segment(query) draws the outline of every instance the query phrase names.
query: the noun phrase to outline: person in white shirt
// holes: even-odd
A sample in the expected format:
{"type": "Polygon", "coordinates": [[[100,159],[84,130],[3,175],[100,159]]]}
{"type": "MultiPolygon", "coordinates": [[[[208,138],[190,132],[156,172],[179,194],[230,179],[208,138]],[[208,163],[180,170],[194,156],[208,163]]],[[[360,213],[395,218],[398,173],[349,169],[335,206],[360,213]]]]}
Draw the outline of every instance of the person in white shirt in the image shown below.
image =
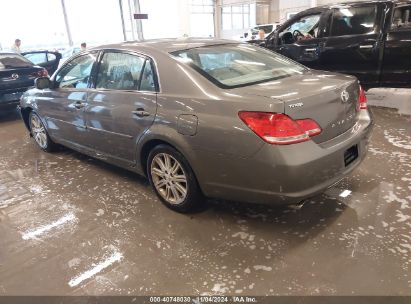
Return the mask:
{"type": "Polygon", "coordinates": [[[82,43],[81,44],[81,51],[85,51],[87,48],[87,46],[85,42],[84,42],[82,43]]]}
{"type": "Polygon", "coordinates": [[[20,55],[21,51],[20,47],[21,45],[21,41],[20,39],[16,39],[14,44],[11,46],[11,50],[16,53],[19,53],[20,55]]]}

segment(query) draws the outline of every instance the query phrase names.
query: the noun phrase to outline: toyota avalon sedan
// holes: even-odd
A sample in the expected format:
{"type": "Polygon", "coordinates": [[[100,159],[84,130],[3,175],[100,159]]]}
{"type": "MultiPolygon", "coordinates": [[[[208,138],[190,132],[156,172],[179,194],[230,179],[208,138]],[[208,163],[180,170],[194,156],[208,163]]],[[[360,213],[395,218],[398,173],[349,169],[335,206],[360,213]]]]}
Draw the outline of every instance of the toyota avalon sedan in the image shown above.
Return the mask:
{"type": "Polygon", "coordinates": [[[25,124],[38,146],[45,151],[52,151],[57,143],[146,176],[162,202],[172,209],[183,213],[198,207],[204,197],[268,204],[294,204],[318,194],[339,181],[359,165],[365,156],[372,125],[372,118],[367,106],[365,95],[356,78],[340,74],[311,70],[280,55],[256,46],[226,40],[204,39],[167,39],[109,45],[95,48],[72,57],[50,78],[43,77],[36,79],[36,88],[26,92],[21,100],[21,113],[25,124]]]}

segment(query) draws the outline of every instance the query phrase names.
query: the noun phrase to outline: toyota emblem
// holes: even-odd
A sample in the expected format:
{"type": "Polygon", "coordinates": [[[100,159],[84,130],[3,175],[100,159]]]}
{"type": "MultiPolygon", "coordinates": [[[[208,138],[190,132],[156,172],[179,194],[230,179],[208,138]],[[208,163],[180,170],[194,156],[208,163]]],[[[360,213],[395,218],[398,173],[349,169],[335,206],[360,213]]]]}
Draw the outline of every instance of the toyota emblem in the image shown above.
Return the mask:
{"type": "Polygon", "coordinates": [[[16,73],[15,73],[10,76],[14,79],[18,79],[19,77],[20,76],[16,73]]]}
{"type": "Polygon", "coordinates": [[[350,96],[348,92],[345,90],[341,93],[341,99],[343,103],[349,102],[348,101],[350,96]]]}

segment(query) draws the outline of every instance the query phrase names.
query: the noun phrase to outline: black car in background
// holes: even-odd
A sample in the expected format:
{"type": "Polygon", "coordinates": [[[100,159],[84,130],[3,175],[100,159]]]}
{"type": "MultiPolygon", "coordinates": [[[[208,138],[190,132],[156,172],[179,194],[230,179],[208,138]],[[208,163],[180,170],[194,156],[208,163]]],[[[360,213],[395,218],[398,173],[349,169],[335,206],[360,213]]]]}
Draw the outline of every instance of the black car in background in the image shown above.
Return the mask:
{"type": "Polygon", "coordinates": [[[367,0],[312,8],[299,13],[281,25],[259,45],[275,51],[312,68],[340,72],[356,76],[366,88],[386,86],[387,87],[402,87],[409,88],[411,84],[411,1],[371,1],[367,0]]]}
{"type": "Polygon", "coordinates": [[[18,104],[21,96],[27,89],[34,86],[34,80],[39,77],[49,76],[47,70],[43,67],[37,66],[21,55],[14,53],[0,53],[0,109],[8,108],[18,104]]]}
{"type": "Polygon", "coordinates": [[[49,51],[45,50],[40,50],[36,51],[30,51],[21,53],[24,57],[28,59],[34,64],[43,67],[47,70],[49,75],[52,75],[57,69],[62,58],[62,54],[58,52],[49,51]]]}

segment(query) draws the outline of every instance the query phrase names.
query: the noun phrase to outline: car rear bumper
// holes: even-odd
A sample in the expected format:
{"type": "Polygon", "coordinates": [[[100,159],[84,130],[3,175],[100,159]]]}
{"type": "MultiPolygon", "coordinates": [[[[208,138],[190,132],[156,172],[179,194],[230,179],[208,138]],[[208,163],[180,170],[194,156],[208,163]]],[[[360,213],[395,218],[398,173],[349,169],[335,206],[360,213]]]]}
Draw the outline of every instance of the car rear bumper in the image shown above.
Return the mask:
{"type": "Polygon", "coordinates": [[[214,172],[215,179],[204,183],[200,182],[203,191],[207,196],[245,202],[271,204],[294,204],[323,192],[353,171],[365,158],[369,139],[373,125],[372,114],[367,111],[361,111],[360,119],[356,125],[346,132],[331,140],[321,144],[317,144],[312,141],[308,141],[297,145],[279,146],[265,145],[254,157],[247,159],[219,159],[216,164],[218,172],[214,172]],[[358,155],[352,162],[346,165],[346,161],[350,160],[347,153],[345,161],[346,151],[351,148],[358,151],[358,155]]]}

